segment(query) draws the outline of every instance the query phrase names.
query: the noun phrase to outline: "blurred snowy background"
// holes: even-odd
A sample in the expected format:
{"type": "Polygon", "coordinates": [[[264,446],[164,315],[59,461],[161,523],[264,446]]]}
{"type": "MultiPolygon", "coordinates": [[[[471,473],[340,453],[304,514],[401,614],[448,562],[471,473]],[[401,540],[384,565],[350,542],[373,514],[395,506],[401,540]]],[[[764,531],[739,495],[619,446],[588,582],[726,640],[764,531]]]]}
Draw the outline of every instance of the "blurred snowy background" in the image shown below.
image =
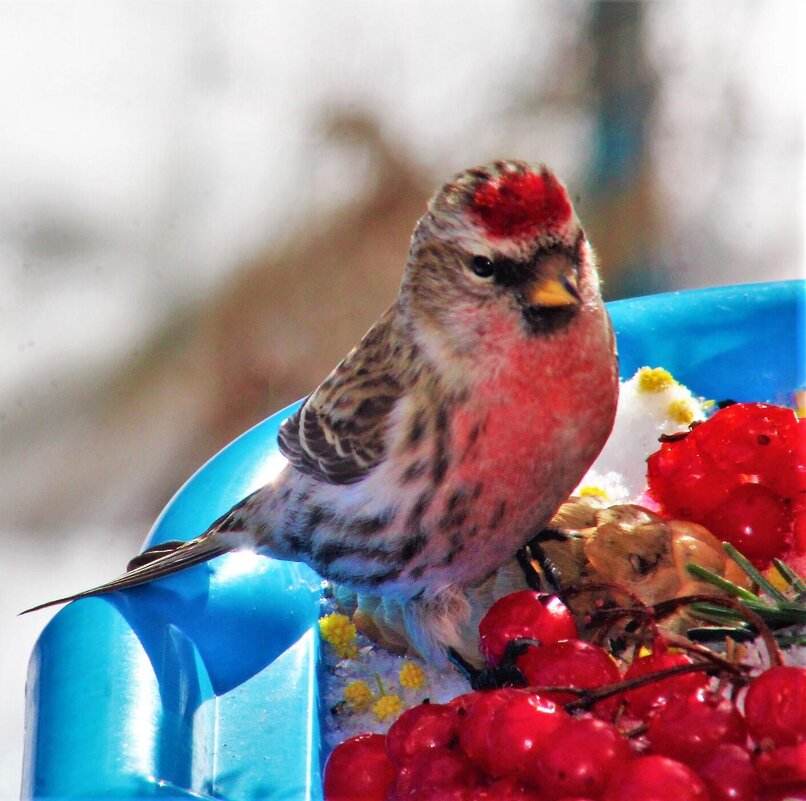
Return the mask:
{"type": "Polygon", "coordinates": [[[602,260],[608,298],[688,287],[800,277],[803,273],[804,93],[803,3],[798,0],[624,3],[620,2],[338,2],[76,3],[0,2],[0,538],[4,569],[0,623],[5,648],[0,715],[0,798],[18,794],[27,654],[50,613],[16,619],[18,609],[116,575],[140,545],[158,511],[193,470],[238,433],[314,386],[393,298],[413,225],[432,189],[459,169],[503,156],[549,162],[568,184],[602,260]]]}

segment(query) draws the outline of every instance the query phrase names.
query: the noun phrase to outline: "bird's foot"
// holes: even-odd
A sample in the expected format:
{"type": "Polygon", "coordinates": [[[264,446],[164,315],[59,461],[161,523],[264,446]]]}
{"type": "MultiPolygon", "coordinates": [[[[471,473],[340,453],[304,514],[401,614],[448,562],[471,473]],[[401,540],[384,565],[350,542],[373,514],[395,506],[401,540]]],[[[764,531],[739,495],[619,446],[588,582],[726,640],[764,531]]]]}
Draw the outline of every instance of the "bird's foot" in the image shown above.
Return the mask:
{"type": "Polygon", "coordinates": [[[565,533],[557,529],[545,528],[539,532],[522,548],[516,552],[516,559],[523,572],[525,580],[530,589],[541,592],[558,592],[562,585],[560,571],[541,545],[545,542],[551,542],[564,541],[568,539],[565,533]]]}
{"type": "Polygon", "coordinates": [[[473,690],[482,690],[495,689],[503,687],[524,687],[528,684],[523,674],[516,664],[517,658],[524,653],[529,646],[539,646],[543,644],[539,641],[529,638],[518,638],[509,642],[500,661],[496,667],[477,668],[473,665],[453,648],[448,648],[448,660],[465,676],[473,690]]]}

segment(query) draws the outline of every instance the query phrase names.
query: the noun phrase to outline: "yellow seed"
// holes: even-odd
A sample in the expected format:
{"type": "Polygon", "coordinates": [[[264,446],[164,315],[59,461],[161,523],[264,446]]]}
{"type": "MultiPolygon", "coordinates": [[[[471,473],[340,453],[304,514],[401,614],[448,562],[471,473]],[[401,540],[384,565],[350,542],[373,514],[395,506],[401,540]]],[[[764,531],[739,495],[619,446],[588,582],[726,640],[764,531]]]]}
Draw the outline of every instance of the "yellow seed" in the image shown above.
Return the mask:
{"type": "Polygon", "coordinates": [[[399,673],[399,682],[402,687],[416,690],[421,688],[425,684],[426,680],[424,672],[420,666],[413,662],[405,662],[399,673]]]}
{"type": "Polygon", "coordinates": [[[403,702],[399,695],[393,694],[383,695],[372,705],[372,712],[379,721],[384,721],[390,718],[396,717],[403,710],[403,702]]]}
{"type": "Polygon", "coordinates": [[[678,399],[671,402],[667,408],[667,415],[675,422],[682,425],[689,425],[694,419],[694,411],[691,402],[686,399],[678,399]]]}
{"type": "Polygon", "coordinates": [[[341,658],[352,658],[356,656],[358,651],[355,642],[357,631],[355,626],[346,615],[334,613],[320,618],[319,623],[320,633],[323,639],[330,644],[341,658]]]}
{"type": "Polygon", "coordinates": [[[586,485],[581,487],[578,494],[582,497],[598,497],[606,500],[609,499],[609,495],[605,489],[597,485],[586,485]]]}
{"type": "Polygon", "coordinates": [[[676,382],[672,375],[666,370],[662,368],[658,368],[642,367],[638,372],[638,390],[641,392],[660,393],[674,386],[676,382]]]}
{"type": "Polygon", "coordinates": [[[367,682],[362,680],[356,680],[346,686],[344,692],[344,697],[350,707],[355,710],[361,710],[367,708],[371,704],[373,697],[372,692],[367,682]]]}

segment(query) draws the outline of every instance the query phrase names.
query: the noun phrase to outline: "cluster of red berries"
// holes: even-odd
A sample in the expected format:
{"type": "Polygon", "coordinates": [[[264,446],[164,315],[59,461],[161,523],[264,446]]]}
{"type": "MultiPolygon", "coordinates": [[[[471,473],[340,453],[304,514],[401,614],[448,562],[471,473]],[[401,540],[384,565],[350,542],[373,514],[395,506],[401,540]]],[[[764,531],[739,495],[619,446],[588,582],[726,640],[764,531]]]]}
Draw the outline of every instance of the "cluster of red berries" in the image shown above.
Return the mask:
{"type": "Polygon", "coordinates": [[[761,403],[735,403],[725,407],[681,437],[669,437],[648,460],[649,493],[661,506],[664,514],[702,524],[720,539],[730,542],[749,559],[761,567],[792,549],[799,554],[806,554],[806,419],[799,421],[792,409],[761,403]]]}
{"type": "MultiPolygon", "coordinates": [[[[404,712],[385,735],[366,734],[351,738],[334,749],[325,767],[325,801],[677,801],[776,801],[806,798],[806,669],[776,666],[753,680],[743,698],[743,714],[733,701],[708,690],[703,672],[678,673],[609,695],[605,687],[622,679],[617,666],[605,650],[579,640],[570,611],[556,597],[525,591],[503,598],[493,606],[480,625],[482,651],[493,668],[503,656],[511,639],[529,638],[541,641],[514,657],[530,688],[507,687],[466,693],[445,704],[423,703],[404,712]],[[582,714],[568,712],[582,689],[603,698],[582,714]]],[[[626,680],[694,662],[684,654],[670,652],[659,637],[652,653],[634,660],[622,678],[626,680]]]]}

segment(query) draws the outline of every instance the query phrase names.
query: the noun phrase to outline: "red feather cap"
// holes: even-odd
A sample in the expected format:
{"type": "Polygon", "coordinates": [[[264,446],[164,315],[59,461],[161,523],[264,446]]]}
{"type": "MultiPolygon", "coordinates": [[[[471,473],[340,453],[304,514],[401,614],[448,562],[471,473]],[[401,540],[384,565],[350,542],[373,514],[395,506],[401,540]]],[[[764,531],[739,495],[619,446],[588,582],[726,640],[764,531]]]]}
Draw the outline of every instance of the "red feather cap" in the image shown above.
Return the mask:
{"type": "Polygon", "coordinates": [[[551,173],[546,171],[541,174],[531,172],[523,173],[508,173],[486,182],[475,191],[471,205],[472,212],[491,238],[521,239],[534,236],[538,231],[547,231],[561,227],[571,218],[572,208],[565,190],[551,173]]]}

